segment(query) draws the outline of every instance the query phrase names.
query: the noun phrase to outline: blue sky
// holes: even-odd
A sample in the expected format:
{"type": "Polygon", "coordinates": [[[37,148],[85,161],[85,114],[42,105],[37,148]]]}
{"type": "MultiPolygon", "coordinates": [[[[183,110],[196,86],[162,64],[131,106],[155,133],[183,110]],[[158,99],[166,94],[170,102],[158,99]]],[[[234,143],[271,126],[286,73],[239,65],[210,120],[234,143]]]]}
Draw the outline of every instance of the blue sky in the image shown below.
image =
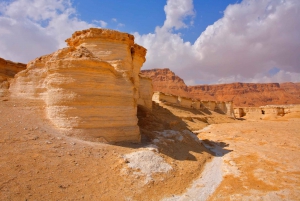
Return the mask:
{"type": "MultiPolygon", "coordinates": [[[[141,34],[145,34],[153,32],[156,26],[163,26],[165,19],[164,7],[167,3],[163,0],[154,0],[148,1],[142,0],[130,0],[126,1],[122,0],[74,0],[74,5],[79,14],[79,17],[83,20],[91,23],[95,20],[101,20],[107,23],[106,28],[119,30],[127,33],[137,32],[141,34]],[[116,22],[112,19],[118,20],[116,22]]],[[[195,0],[194,5],[195,15],[192,17],[194,24],[186,29],[175,31],[175,33],[181,33],[184,41],[194,42],[205,29],[219,19],[223,17],[223,12],[229,4],[239,3],[239,0],[195,0]]]]}
{"type": "Polygon", "coordinates": [[[141,69],[164,68],[169,68],[185,80],[188,85],[221,83],[244,82],[300,82],[300,0],[153,0],[149,1],[141,0],[14,0],[0,0],[0,57],[14,61],[25,63],[42,55],[48,54],[66,46],[64,41],[68,38],[77,30],[87,29],[91,27],[99,27],[113,29],[133,34],[137,43],[147,48],[146,62],[141,69]]]}

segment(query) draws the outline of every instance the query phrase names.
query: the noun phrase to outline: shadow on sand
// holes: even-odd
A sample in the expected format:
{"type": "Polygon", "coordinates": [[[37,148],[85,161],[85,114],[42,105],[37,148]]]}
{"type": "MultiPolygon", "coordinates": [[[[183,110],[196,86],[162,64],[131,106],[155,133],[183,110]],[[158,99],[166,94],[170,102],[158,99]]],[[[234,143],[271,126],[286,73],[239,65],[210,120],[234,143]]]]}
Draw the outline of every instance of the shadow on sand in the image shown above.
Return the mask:
{"type": "Polygon", "coordinates": [[[202,140],[203,145],[208,149],[213,152],[213,155],[217,157],[221,157],[227,154],[227,153],[231,153],[229,152],[233,151],[225,148],[229,146],[230,145],[224,142],[216,142],[205,139],[206,140],[202,140]]]}
{"type": "Polygon", "coordinates": [[[204,141],[198,140],[197,136],[189,130],[186,123],[180,118],[176,116],[168,110],[160,106],[156,103],[153,103],[153,108],[151,112],[148,109],[138,105],[138,124],[140,128],[141,134],[141,143],[119,143],[114,145],[128,147],[135,149],[153,147],[153,146],[159,150],[159,152],[172,158],[176,160],[186,160],[195,161],[198,159],[193,155],[196,153],[200,154],[206,152],[214,156],[222,156],[231,151],[223,148],[228,146],[228,144],[221,142],[216,142],[205,140],[204,141]],[[166,135],[164,136],[158,133],[163,132],[167,130],[172,131],[170,135],[166,135]],[[152,143],[155,139],[156,143],[152,143]],[[172,134],[173,131],[176,134],[172,134]]]}

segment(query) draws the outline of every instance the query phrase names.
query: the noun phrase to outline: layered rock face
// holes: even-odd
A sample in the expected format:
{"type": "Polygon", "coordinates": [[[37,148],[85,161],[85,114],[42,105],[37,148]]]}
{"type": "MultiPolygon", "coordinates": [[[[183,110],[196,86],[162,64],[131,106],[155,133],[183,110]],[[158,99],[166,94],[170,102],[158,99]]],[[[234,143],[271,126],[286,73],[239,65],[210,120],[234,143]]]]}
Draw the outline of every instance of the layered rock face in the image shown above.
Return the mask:
{"type": "Polygon", "coordinates": [[[240,118],[241,117],[251,118],[258,119],[269,119],[281,117],[287,115],[291,115],[295,117],[299,117],[300,111],[300,105],[296,105],[290,104],[292,105],[269,105],[258,107],[244,107],[234,108],[234,112],[236,116],[240,118]]]}
{"type": "Polygon", "coordinates": [[[226,84],[208,85],[186,86],[183,80],[177,76],[171,71],[168,69],[154,69],[152,70],[143,70],[142,73],[146,76],[152,78],[154,91],[158,91],[179,96],[188,97],[190,98],[211,101],[220,101],[224,102],[232,101],[235,107],[257,107],[272,104],[300,104],[300,83],[269,83],[265,84],[253,83],[238,83],[226,84]]]}
{"type": "Polygon", "coordinates": [[[148,78],[141,75],[140,74],[139,81],[139,92],[138,105],[141,105],[149,109],[150,110],[152,110],[152,99],[153,93],[152,80],[148,78]]]}
{"type": "Polygon", "coordinates": [[[41,99],[45,98],[47,91],[47,84],[46,79],[48,71],[47,67],[46,66],[47,62],[51,59],[53,55],[52,54],[50,55],[46,55],[29,62],[26,69],[22,71],[15,75],[15,79],[11,80],[10,91],[12,96],[16,96],[25,98],[30,99],[41,99]]]}
{"type": "Polygon", "coordinates": [[[9,85],[9,79],[13,78],[17,73],[25,69],[26,67],[26,65],[25,64],[12,62],[11,61],[0,58],[0,97],[6,95],[8,91],[9,85]]]}
{"type": "Polygon", "coordinates": [[[294,95],[295,97],[300,99],[300,83],[296,83],[288,82],[286,83],[281,83],[280,85],[282,89],[283,89],[290,94],[294,95]]]}
{"type": "Polygon", "coordinates": [[[295,104],[300,103],[300,98],[281,87],[281,85],[285,84],[271,83],[264,84],[248,83],[233,83],[231,84],[205,85],[191,86],[189,88],[189,92],[193,97],[198,98],[209,100],[222,101],[233,101],[234,106],[247,107],[256,107],[269,104],[295,104]]]}
{"type": "Polygon", "coordinates": [[[80,137],[88,140],[114,142],[123,141],[140,142],[140,133],[137,124],[137,103],[139,96],[139,86],[140,88],[139,75],[140,69],[145,60],[146,49],[133,43],[135,38],[132,35],[115,31],[91,28],[91,29],[75,32],[72,37],[66,40],[69,47],[59,50],[52,54],[41,57],[29,63],[27,69],[17,75],[11,86],[11,92],[18,96],[23,96],[45,100],[47,107],[47,117],[58,127],[64,129],[71,129],[71,131],[80,137]]]}
{"type": "Polygon", "coordinates": [[[190,95],[188,91],[188,88],[182,79],[176,75],[171,71],[169,69],[165,68],[165,69],[142,70],[141,72],[143,75],[152,79],[153,86],[153,90],[155,91],[159,91],[168,94],[170,94],[183,97],[190,97],[190,95]]]}

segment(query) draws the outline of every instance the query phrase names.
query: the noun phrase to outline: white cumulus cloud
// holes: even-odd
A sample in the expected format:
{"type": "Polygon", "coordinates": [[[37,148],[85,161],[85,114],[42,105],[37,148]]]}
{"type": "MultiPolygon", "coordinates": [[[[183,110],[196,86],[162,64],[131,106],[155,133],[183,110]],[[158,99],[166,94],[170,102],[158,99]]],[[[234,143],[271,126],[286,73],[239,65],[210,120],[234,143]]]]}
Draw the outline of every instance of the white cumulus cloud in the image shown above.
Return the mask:
{"type": "MultiPolygon", "coordinates": [[[[185,29],[190,27],[196,14],[192,0],[167,0],[164,8],[166,17],[163,26],[155,28],[153,33],[144,34],[134,33],[137,43],[148,49],[147,60],[142,69],[161,68],[169,68],[184,79],[188,84],[207,83],[250,82],[282,82],[287,81],[300,82],[300,0],[244,0],[238,4],[229,5],[224,12],[224,16],[208,27],[203,33],[199,33],[198,39],[193,43],[184,41],[180,33],[180,29],[185,29]],[[271,74],[270,69],[279,69],[271,74]]],[[[77,13],[70,0],[15,0],[0,2],[0,57],[20,62],[26,62],[39,56],[50,53],[65,46],[65,40],[75,31],[97,26],[106,27],[108,22],[99,20],[88,23],[78,18],[77,13]]],[[[110,22],[124,27],[116,18],[112,18],[110,22]]]]}
{"type": "Polygon", "coordinates": [[[164,25],[156,28],[154,33],[143,35],[135,34],[139,43],[145,46],[148,50],[146,69],[153,68],[169,68],[184,78],[189,83],[211,83],[234,82],[238,81],[243,82],[267,82],[300,81],[300,58],[299,54],[300,50],[300,0],[244,0],[239,4],[229,5],[224,12],[224,16],[206,29],[193,44],[188,43],[183,41],[180,34],[174,33],[173,29],[186,28],[184,21],[186,16],[194,14],[192,1],[186,1],[168,0],[166,7],[165,5],[166,19],[164,25]],[[275,67],[281,70],[276,75],[269,75],[268,71],[275,67]],[[181,10],[177,8],[189,8],[181,10]]]}
{"type": "Polygon", "coordinates": [[[0,57],[20,62],[26,62],[39,56],[50,53],[65,46],[64,40],[71,36],[74,31],[88,28],[96,25],[85,22],[76,17],[76,10],[73,8],[70,0],[16,0],[9,3],[0,3],[0,18],[0,57]]]}
{"type": "Polygon", "coordinates": [[[170,28],[174,28],[177,30],[181,28],[185,28],[189,26],[184,22],[185,19],[189,17],[193,17],[195,14],[193,7],[193,0],[168,0],[167,3],[167,4],[164,8],[165,14],[166,12],[166,19],[164,23],[164,27],[170,29],[170,28]]]}
{"type": "Polygon", "coordinates": [[[102,20],[93,20],[93,23],[97,23],[101,25],[99,26],[103,28],[105,27],[109,24],[108,23],[102,20]]]}
{"type": "Polygon", "coordinates": [[[197,40],[194,45],[196,51],[201,59],[201,69],[219,76],[231,76],[237,74],[245,78],[251,78],[261,72],[268,72],[271,68],[276,67],[284,71],[289,72],[300,73],[300,60],[299,56],[300,48],[300,24],[299,20],[300,14],[300,1],[296,0],[263,0],[259,1],[251,0],[245,0],[240,4],[231,5],[225,10],[224,17],[216,22],[205,30],[197,40]]]}

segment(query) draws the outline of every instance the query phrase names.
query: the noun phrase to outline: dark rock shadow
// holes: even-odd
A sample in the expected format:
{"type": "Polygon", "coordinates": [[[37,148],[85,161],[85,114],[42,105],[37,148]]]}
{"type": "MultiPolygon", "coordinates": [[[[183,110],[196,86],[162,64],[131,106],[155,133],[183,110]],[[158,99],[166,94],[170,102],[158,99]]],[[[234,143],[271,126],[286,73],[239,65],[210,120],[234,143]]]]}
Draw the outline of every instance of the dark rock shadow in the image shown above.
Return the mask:
{"type": "Polygon", "coordinates": [[[211,115],[212,114],[210,110],[206,108],[201,108],[200,111],[208,115],[211,115]]]}
{"type": "Polygon", "coordinates": [[[227,154],[228,153],[229,153],[233,150],[230,150],[225,148],[229,146],[230,145],[224,142],[216,142],[205,139],[206,140],[202,140],[203,145],[212,152],[214,156],[219,157],[221,157],[227,154]]]}
{"type": "Polygon", "coordinates": [[[168,106],[170,106],[174,108],[179,109],[183,111],[189,112],[195,115],[204,115],[202,110],[200,110],[190,107],[192,108],[188,108],[184,107],[174,104],[172,104],[165,102],[164,104],[168,106]]]}
{"type": "Polygon", "coordinates": [[[214,110],[215,113],[216,111],[216,113],[225,115],[225,113],[221,110],[218,108],[214,110]]]}
{"type": "MultiPolygon", "coordinates": [[[[153,103],[153,108],[151,112],[146,108],[138,105],[138,124],[140,128],[141,134],[141,143],[120,143],[114,144],[118,146],[128,147],[136,149],[156,146],[160,153],[168,156],[176,160],[184,160],[197,161],[197,158],[192,154],[195,153],[200,154],[206,152],[212,155],[216,156],[216,152],[210,147],[214,147],[217,145],[220,147],[224,147],[229,146],[224,143],[208,141],[202,141],[198,139],[196,135],[189,130],[186,123],[180,118],[176,116],[168,110],[160,106],[156,103],[153,103]],[[171,130],[180,134],[168,135],[164,135],[161,133],[167,130],[171,130]]],[[[225,154],[232,150],[223,149],[220,153],[225,154]]]]}

